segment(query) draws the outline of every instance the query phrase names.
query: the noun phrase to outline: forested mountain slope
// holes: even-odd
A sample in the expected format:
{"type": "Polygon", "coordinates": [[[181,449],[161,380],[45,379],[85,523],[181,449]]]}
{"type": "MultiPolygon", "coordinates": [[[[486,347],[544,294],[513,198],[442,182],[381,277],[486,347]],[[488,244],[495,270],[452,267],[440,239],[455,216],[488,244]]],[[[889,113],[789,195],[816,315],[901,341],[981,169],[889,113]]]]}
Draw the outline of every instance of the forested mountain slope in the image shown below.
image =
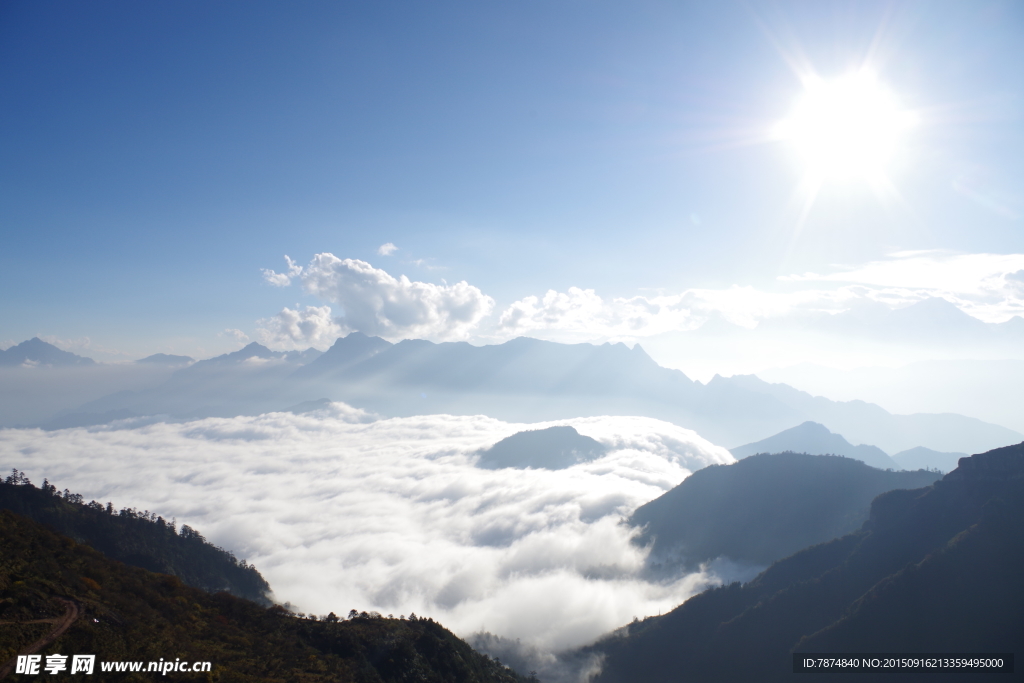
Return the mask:
{"type": "Polygon", "coordinates": [[[690,567],[723,556],[740,563],[764,566],[813,544],[824,542],[857,530],[868,517],[871,501],[879,494],[896,489],[915,489],[932,484],[942,474],[926,471],[884,471],[847,457],[810,455],[802,452],[753,455],[730,465],[717,465],[698,470],[672,490],[638,508],[629,520],[631,525],[644,527],[638,542],[654,544],[651,561],[671,564],[678,562],[690,567]]]}
{"type": "MultiPolygon", "coordinates": [[[[116,661],[156,662],[162,659],[212,663],[210,674],[172,674],[183,679],[231,682],[384,683],[415,681],[426,683],[515,683],[526,680],[499,663],[473,651],[467,644],[432,620],[384,618],[375,614],[354,614],[348,619],[294,615],[280,607],[267,608],[226,593],[209,594],[181,583],[177,578],[123,565],[9,510],[0,510],[0,675],[13,656],[54,629],[52,623],[25,623],[69,613],[74,619],[68,630],[38,652],[45,655],[96,654],[96,673],[81,680],[120,681],[155,680],[155,674],[101,673],[101,662],[116,661]]],[[[39,676],[11,674],[8,680],[37,680],[39,676]]]]}
{"type": "MultiPolygon", "coordinates": [[[[792,674],[792,652],[1024,652],[1024,585],[1019,576],[1024,562],[1024,443],[962,459],[957,469],[925,489],[889,491],[874,500],[869,518],[858,532],[801,551],[778,562],[747,584],[736,583],[701,593],[664,616],[645,619],[589,648],[605,655],[604,668],[595,683],[641,683],[804,680],[808,674],[792,674]]],[[[959,671],[950,674],[928,673],[929,681],[992,681],[994,674],[959,671]]],[[[907,673],[890,676],[871,674],[872,681],[907,680],[907,673]]],[[[840,680],[839,674],[829,673],[829,680],[840,680]]],[[[849,680],[865,680],[857,672],[849,680]]]]}
{"type": "Polygon", "coordinates": [[[268,605],[269,586],[256,569],[244,561],[240,562],[229,552],[207,542],[199,532],[187,526],[175,529],[171,523],[152,513],[125,508],[118,511],[109,503],[105,506],[95,501],[85,504],[81,496],[66,491],[62,494],[46,482],[38,489],[23,475],[15,471],[0,482],[0,509],[6,509],[43,523],[57,532],[89,545],[112,559],[153,571],[176,576],[186,584],[211,592],[224,591],[268,605]]]}

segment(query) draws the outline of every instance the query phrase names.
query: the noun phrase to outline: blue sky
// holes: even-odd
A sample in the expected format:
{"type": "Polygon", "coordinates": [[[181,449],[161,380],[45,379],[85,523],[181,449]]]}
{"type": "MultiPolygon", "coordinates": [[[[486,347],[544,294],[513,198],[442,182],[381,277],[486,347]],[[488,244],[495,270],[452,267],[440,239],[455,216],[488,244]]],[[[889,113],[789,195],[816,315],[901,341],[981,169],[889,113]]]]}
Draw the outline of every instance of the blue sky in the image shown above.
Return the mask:
{"type": "Polygon", "coordinates": [[[133,358],[159,351],[205,356],[256,338],[285,349],[349,330],[488,343],[521,333],[574,341],[635,340],[695,327],[693,297],[735,322],[750,324],[803,305],[835,313],[858,297],[896,307],[938,295],[991,324],[1024,313],[1024,265],[1015,255],[1024,254],[1024,6],[1017,2],[627,3],[577,2],[455,3],[7,2],[0,9],[0,321],[0,346],[41,335],[97,359],[133,358]],[[881,194],[864,182],[824,183],[810,207],[800,189],[807,172],[787,142],[767,139],[804,91],[807,68],[830,80],[866,64],[917,123],[900,141],[899,160],[888,169],[891,192],[881,194]],[[836,272],[853,272],[858,287],[821,305],[823,286],[837,288],[836,272]],[[285,253],[305,269],[282,288],[264,276],[264,269],[286,274],[285,253]],[[360,297],[378,285],[399,304],[391,313],[360,297]],[[311,265],[321,252],[369,263],[372,272],[349,265],[311,265]],[[629,312],[674,306],[677,312],[652,323],[629,312]],[[961,276],[990,284],[945,287],[961,276]],[[749,302],[789,296],[777,307],[749,302]],[[304,327],[279,318],[285,307],[304,327]],[[809,272],[818,280],[778,279],[809,272]]]}

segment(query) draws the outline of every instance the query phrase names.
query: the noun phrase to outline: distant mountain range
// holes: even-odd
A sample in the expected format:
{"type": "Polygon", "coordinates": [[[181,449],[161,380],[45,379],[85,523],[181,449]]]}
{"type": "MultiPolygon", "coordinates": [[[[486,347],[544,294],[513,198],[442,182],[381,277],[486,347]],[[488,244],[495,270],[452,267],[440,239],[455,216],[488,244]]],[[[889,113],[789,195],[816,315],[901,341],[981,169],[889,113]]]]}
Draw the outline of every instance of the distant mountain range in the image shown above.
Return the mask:
{"type": "Polygon", "coordinates": [[[391,417],[433,413],[484,414],[508,421],[529,422],[611,414],[636,414],[662,419],[694,430],[712,442],[732,447],[753,442],[808,421],[815,421],[855,443],[874,444],[890,454],[919,446],[944,451],[975,452],[1021,440],[1022,435],[1002,427],[954,414],[893,415],[875,405],[858,401],[838,402],[806,394],[785,385],[766,383],[754,376],[714,377],[707,385],[692,381],[679,371],[660,367],[638,345],[631,349],[622,344],[561,344],[522,337],[492,346],[407,340],[395,344],[355,332],[337,341],[328,351],[274,352],[254,342],[239,351],[194,363],[175,372],[167,381],[149,389],[111,394],[68,412],[101,414],[124,410],[140,415],[169,415],[179,418],[249,414],[280,410],[325,397],[391,417]]]}
{"type": "Polygon", "coordinates": [[[834,434],[821,424],[808,421],[798,426],[757,442],[731,449],[731,453],[738,458],[744,458],[757,453],[778,453],[789,451],[814,455],[839,455],[859,460],[873,467],[884,469],[911,470],[928,469],[946,473],[955,469],[960,458],[968,456],[963,452],[942,452],[923,447],[915,447],[890,456],[877,447],[869,445],[852,445],[839,434],[834,434]]]}
{"type": "MultiPolygon", "coordinates": [[[[829,542],[814,545],[777,562],[747,584],[735,583],[700,593],[666,615],[637,621],[576,654],[602,655],[603,666],[594,683],[630,683],[786,681],[794,679],[791,653],[1011,653],[1024,651],[1024,588],[1018,570],[1024,563],[1024,447],[1023,443],[963,459],[955,470],[926,488],[890,491],[875,498],[862,529],[829,542]]],[[[928,680],[991,681],[995,674],[963,668],[953,672],[930,672],[928,680]]],[[[905,671],[871,673],[872,681],[902,681],[910,678],[905,671]]],[[[863,681],[865,673],[828,672],[827,681],[863,681]]],[[[708,473],[741,466],[745,461],[732,466],[708,468],[708,473]]]]}
{"type": "Polygon", "coordinates": [[[889,490],[921,488],[942,477],[939,473],[925,471],[903,472],[883,471],[851,458],[787,452],[752,455],[730,465],[709,466],[696,472],[668,492],[638,508],[628,521],[643,530],[637,541],[642,544],[653,543],[651,564],[695,568],[700,564],[721,557],[746,565],[766,566],[801,549],[857,530],[867,518],[872,499],[889,490]]]}
{"type": "MultiPolygon", "coordinates": [[[[811,364],[804,364],[764,371],[758,375],[768,381],[785,383],[816,395],[824,395],[839,400],[854,397],[880,404],[892,412],[951,412],[982,418],[1024,433],[1024,412],[1015,407],[1015,390],[1024,380],[1024,333],[1017,346],[1017,359],[979,360],[954,359],[918,361],[902,367],[862,367],[845,371],[811,364]]],[[[1022,318],[1014,318],[1020,327],[1022,318]]]]}

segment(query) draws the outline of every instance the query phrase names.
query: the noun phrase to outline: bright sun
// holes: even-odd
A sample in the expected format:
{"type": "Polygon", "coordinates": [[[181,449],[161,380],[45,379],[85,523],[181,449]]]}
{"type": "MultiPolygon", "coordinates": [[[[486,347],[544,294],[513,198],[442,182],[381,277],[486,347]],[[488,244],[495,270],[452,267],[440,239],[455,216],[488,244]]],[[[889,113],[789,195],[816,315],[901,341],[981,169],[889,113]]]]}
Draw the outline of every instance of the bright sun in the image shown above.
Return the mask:
{"type": "Polygon", "coordinates": [[[776,131],[778,137],[794,143],[807,167],[807,171],[816,181],[861,179],[873,182],[883,179],[905,131],[915,123],[914,115],[901,108],[895,98],[868,73],[858,72],[833,80],[812,79],[805,83],[805,91],[788,118],[779,124],[776,131]]]}

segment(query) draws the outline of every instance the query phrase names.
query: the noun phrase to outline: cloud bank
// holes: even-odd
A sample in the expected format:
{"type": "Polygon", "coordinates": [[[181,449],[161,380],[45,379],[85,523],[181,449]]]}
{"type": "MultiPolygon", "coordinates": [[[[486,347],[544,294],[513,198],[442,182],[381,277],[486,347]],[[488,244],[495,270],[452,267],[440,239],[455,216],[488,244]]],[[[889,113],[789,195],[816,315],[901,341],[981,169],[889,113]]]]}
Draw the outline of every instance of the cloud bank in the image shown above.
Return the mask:
{"type": "Polygon", "coordinates": [[[822,275],[812,273],[779,277],[785,291],[767,291],[749,286],[736,286],[726,289],[689,289],[679,294],[643,297],[604,299],[591,290],[572,287],[566,292],[548,291],[543,297],[529,296],[511,304],[502,314],[498,326],[508,334],[549,333],[560,340],[637,339],[674,331],[696,330],[715,316],[750,330],[765,320],[845,312],[862,303],[879,303],[895,310],[930,298],[942,298],[983,322],[1002,323],[1016,315],[1024,316],[1024,254],[952,254],[940,252],[901,252],[884,259],[822,275]]]}
{"type": "Polygon", "coordinates": [[[538,425],[569,424],[612,449],[603,458],[563,470],[483,470],[475,467],[476,451],[527,427],[483,417],[429,416],[379,420],[339,403],[327,410],[301,415],[282,413],[174,424],[125,422],[118,426],[46,432],[14,429],[0,431],[4,466],[25,470],[38,483],[44,478],[94,499],[153,510],[201,530],[212,541],[255,563],[274,588],[278,600],[291,602],[301,611],[346,613],[352,608],[399,614],[431,615],[464,636],[483,631],[553,650],[582,644],[639,616],[667,611],[716,578],[705,572],[666,583],[644,579],[644,552],[631,544],[631,533],[619,519],[707,464],[733,461],[729,453],[685,429],[649,418],[585,418],[538,425]]]}
{"type": "MultiPolygon", "coordinates": [[[[340,259],[329,253],[319,254],[304,268],[285,256],[289,268],[283,273],[264,269],[264,277],[272,284],[285,286],[297,278],[308,293],[342,308],[341,316],[323,321],[320,308],[310,307],[303,313],[286,309],[275,318],[259,321],[267,340],[287,345],[355,330],[391,339],[424,338],[436,341],[474,339],[499,342],[523,334],[568,342],[634,341],[664,333],[697,330],[710,320],[718,319],[751,330],[764,321],[840,313],[867,304],[880,304],[893,310],[932,298],[942,298],[983,322],[999,323],[1024,314],[1024,254],[958,254],[934,252],[897,252],[887,258],[852,267],[836,266],[833,273],[782,276],[773,290],[739,285],[724,289],[691,288],[680,293],[605,299],[594,290],[571,286],[565,293],[550,289],[543,296],[529,295],[510,304],[494,319],[494,300],[467,282],[437,285],[393,276],[360,260],[340,259]]],[[[393,253],[393,244],[381,246],[380,253],[393,253]]]]}
{"type": "Polygon", "coordinates": [[[715,315],[739,327],[754,328],[762,320],[781,316],[800,309],[818,312],[836,312],[857,295],[849,292],[804,291],[792,293],[765,292],[750,286],[735,286],[724,290],[690,289],[680,294],[645,297],[603,299],[592,290],[570,289],[565,294],[550,289],[543,298],[527,297],[512,304],[501,316],[499,327],[509,335],[550,332],[560,341],[567,341],[571,338],[582,340],[633,340],[669,332],[696,330],[715,315]]]}
{"type": "Polygon", "coordinates": [[[337,338],[347,332],[331,315],[332,311],[329,306],[306,306],[304,310],[293,310],[287,307],[275,316],[257,321],[257,336],[260,342],[269,347],[286,350],[301,350],[311,347],[324,349],[332,345],[337,338]]]}
{"type": "Polygon", "coordinates": [[[397,278],[361,260],[336,258],[333,254],[323,253],[315,256],[308,266],[298,267],[288,258],[289,269],[286,274],[264,269],[265,280],[276,285],[287,285],[297,277],[306,291],[322,300],[341,306],[341,314],[333,320],[343,332],[356,331],[389,339],[420,338],[438,341],[467,339],[493,310],[494,300],[479,289],[464,281],[449,285],[412,281],[403,275],[397,278]]]}

